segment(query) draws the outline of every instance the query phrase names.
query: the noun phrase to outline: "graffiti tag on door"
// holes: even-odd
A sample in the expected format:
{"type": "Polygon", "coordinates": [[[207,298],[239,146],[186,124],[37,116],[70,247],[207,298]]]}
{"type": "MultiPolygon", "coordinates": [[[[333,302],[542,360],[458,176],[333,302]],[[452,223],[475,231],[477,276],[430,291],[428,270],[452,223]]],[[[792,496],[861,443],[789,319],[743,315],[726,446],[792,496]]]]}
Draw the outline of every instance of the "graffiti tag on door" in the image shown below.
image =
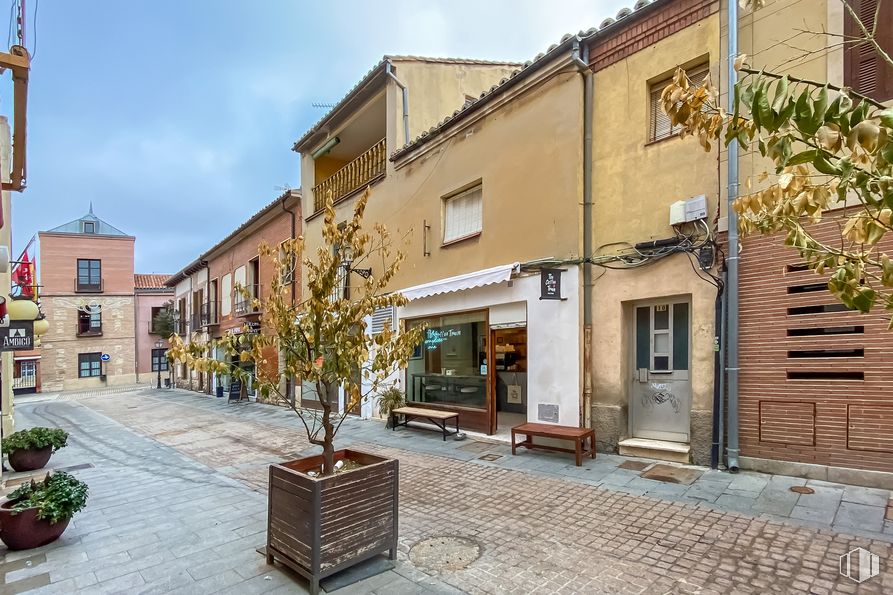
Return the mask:
{"type": "Polygon", "coordinates": [[[650,409],[668,402],[673,409],[674,413],[678,414],[680,407],[678,398],[673,394],[669,385],[664,383],[650,383],[649,388],[642,395],[642,405],[650,409]]]}

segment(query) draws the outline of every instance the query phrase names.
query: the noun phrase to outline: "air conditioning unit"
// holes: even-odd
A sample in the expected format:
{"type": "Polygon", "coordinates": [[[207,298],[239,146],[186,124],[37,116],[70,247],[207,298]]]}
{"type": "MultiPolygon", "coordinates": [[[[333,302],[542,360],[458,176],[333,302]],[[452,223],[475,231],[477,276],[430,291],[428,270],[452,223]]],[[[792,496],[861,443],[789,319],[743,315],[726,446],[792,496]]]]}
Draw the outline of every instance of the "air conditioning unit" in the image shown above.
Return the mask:
{"type": "Polygon", "coordinates": [[[673,226],[698,220],[707,218],[706,195],[701,195],[685,200],[676,201],[670,205],[670,225],[673,226]]]}

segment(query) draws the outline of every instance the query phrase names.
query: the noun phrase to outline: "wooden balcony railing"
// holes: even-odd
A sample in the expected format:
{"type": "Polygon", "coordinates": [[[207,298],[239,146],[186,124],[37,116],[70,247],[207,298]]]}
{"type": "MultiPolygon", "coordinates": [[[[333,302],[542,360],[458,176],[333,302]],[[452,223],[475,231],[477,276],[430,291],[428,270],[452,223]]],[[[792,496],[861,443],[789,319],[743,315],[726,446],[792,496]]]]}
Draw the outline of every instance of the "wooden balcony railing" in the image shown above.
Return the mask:
{"type": "Polygon", "coordinates": [[[324,209],[327,197],[331,196],[334,202],[385,175],[387,158],[386,139],[382,139],[365,152],[338,170],[332,175],[320,183],[313,187],[314,207],[314,214],[324,209]]]}

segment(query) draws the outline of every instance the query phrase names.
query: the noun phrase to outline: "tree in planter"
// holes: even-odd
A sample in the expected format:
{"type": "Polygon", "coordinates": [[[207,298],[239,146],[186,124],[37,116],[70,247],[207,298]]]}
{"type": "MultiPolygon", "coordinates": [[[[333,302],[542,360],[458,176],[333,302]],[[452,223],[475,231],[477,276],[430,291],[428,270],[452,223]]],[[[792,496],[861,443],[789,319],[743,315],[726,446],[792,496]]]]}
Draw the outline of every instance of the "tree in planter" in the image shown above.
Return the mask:
{"type": "MultiPolygon", "coordinates": [[[[680,68],[662,94],[662,105],[674,125],[681,126],[681,134],[695,136],[708,152],[714,142],[737,143],[746,151],[755,145],[761,155],[773,161],[775,172],[763,174],[757,182],[766,186],[740,196],[733,204],[741,235],[786,233],[785,243],[798,251],[808,266],[819,274],[830,273],[829,290],[841,303],[864,313],[881,306],[893,318],[893,258],[878,245],[888,232],[893,231],[893,110],[851,89],[750,68],[742,54],[734,64],[741,77],[734,89],[732,114],[720,106],[719,93],[708,78],[696,86],[680,68]],[[832,242],[820,241],[809,224],[831,219],[839,223],[840,233],[832,242]]],[[[870,27],[860,21],[850,1],[842,0],[847,17],[857,22],[858,36],[844,37],[840,43],[872,51],[893,70],[893,60],[878,41],[880,6],[870,27]]],[[[744,3],[758,10],[762,2],[751,0],[744,3]]]]}
{"type": "Polygon", "coordinates": [[[261,245],[260,252],[281,274],[273,277],[268,297],[262,301],[254,299],[252,306],[263,311],[263,330],[254,336],[245,333],[229,336],[209,344],[197,340],[187,345],[177,336],[172,337],[171,356],[193,369],[231,375],[245,384],[250,374],[239,366],[207,357],[220,347],[227,359],[254,364],[257,388],[260,394],[292,408],[303,424],[310,443],[323,448],[322,476],[335,472],[334,438],[349,411],[380,391],[391,373],[406,366],[414,348],[422,339],[423,327],[397,331],[388,325],[377,335],[367,334],[367,322],[377,310],[405,305],[408,301],[398,293],[389,293],[387,289],[405,256],[395,248],[384,225],[374,224],[369,232],[363,226],[363,216],[370,195],[368,189],[355,203],[351,219],[339,224],[331,199],[326,204],[322,232],[324,243],[313,255],[305,253],[303,238],[287,241],[275,249],[261,245]],[[289,378],[298,378],[314,387],[320,406],[319,410],[304,409],[285,394],[283,388],[289,378]],[[306,292],[299,304],[292,302],[290,280],[295,278],[296,263],[302,263],[306,292]],[[271,369],[267,357],[270,352],[280,353],[279,369],[271,369]],[[338,388],[344,389],[345,401],[343,411],[338,411],[338,388]]]}

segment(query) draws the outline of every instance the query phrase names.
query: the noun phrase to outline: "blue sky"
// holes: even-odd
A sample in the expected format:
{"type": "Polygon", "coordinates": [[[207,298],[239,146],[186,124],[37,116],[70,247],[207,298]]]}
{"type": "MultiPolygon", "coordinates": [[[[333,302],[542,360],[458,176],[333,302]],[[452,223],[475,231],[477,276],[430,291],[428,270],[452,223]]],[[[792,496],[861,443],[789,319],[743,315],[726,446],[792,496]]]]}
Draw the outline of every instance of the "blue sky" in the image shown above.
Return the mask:
{"type": "MultiPolygon", "coordinates": [[[[326,111],[311,106],[312,102],[336,102],[384,53],[528,60],[568,33],[594,26],[632,1],[606,0],[371,1],[317,2],[266,0],[251,2],[223,0],[95,0],[91,2],[43,0],[38,7],[36,52],[29,14],[28,48],[34,53],[28,109],[28,189],[13,196],[13,233],[16,254],[36,231],[59,225],[84,214],[92,200],[96,215],[137,238],[136,271],[173,273],[282,192],[283,186],[300,186],[298,157],[290,145],[326,111]]],[[[0,87],[0,112],[11,113],[11,81],[7,72],[0,87]]]]}

